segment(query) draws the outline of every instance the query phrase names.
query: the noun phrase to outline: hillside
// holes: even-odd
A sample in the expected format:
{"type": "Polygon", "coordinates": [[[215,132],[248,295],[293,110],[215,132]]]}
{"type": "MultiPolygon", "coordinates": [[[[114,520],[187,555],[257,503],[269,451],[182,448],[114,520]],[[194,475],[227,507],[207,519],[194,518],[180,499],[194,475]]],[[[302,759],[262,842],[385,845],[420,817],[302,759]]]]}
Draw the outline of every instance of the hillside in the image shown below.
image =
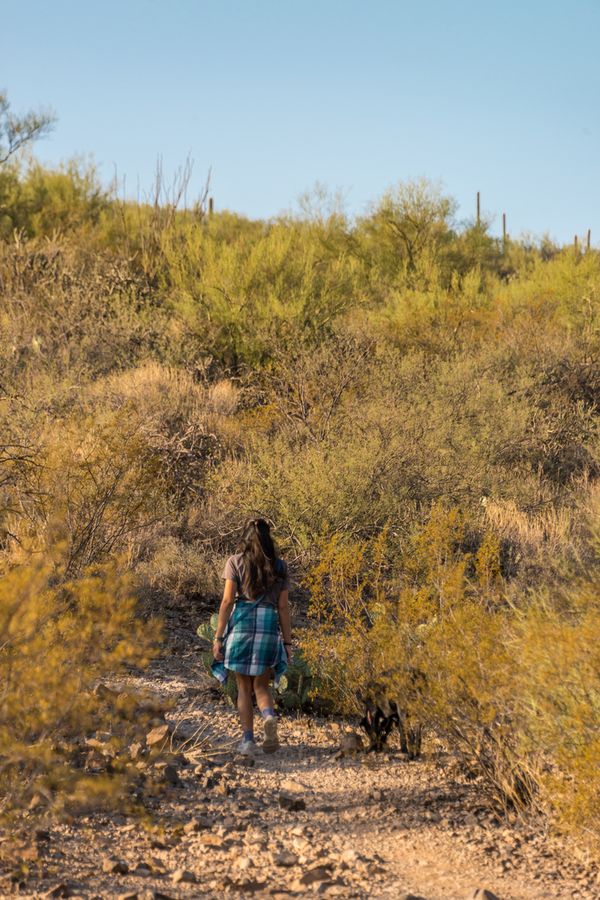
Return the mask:
{"type": "MultiPolygon", "coordinates": [[[[219,601],[221,569],[248,514],[268,518],[293,575],[296,640],[310,691],[280,697],[281,705],[301,712],[301,725],[285,725],[294,750],[248,774],[255,791],[293,776],[312,797],[299,824],[313,830],[312,843],[341,853],[344,798],[352,795],[362,814],[348,825],[349,842],[385,873],[377,885],[414,890],[432,898],[490,883],[506,853],[473,849],[488,839],[470,817],[520,823],[576,848],[583,861],[598,858],[600,711],[600,440],[600,254],[593,249],[491,236],[489,222],[456,223],[454,202],[425,181],[398,184],[356,220],[322,197],[311,212],[255,222],[231,212],[207,213],[206,197],[184,209],[185,184],[159,185],[153,203],[126,202],[102,187],[93,171],[71,163],[59,171],[10,163],[0,169],[0,671],[4,687],[0,732],[4,836],[91,814],[145,815],[144,787],[129,749],[153,718],[134,695],[108,701],[95,687],[130,677],[170,682],[161,666],[164,635],[181,620],[189,636],[219,601]],[[356,729],[367,704],[391,698],[424,730],[424,762],[407,765],[371,754],[338,765],[328,754],[338,741],[324,717],[356,729]],[[439,868],[421,879],[411,862],[425,814],[404,828],[395,811],[405,792],[414,808],[430,807],[423,859],[439,868]],[[90,740],[101,741],[109,734],[114,764],[96,769],[84,763],[90,740]],[[473,780],[453,782],[443,761],[450,758],[473,780]],[[361,830],[376,808],[381,833],[361,830]],[[464,857],[465,877],[449,877],[464,857]]],[[[511,888],[509,876],[493,884],[503,897],[544,897],[554,863],[512,848],[510,870],[539,872],[540,887],[511,888]]],[[[165,799],[174,817],[188,815],[198,789],[187,772],[191,800],[165,799]]],[[[186,694],[190,677],[182,647],[179,674],[186,694]]],[[[15,873],[10,841],[5,843],[5,871],[15,873]]],[[[566,891],[576,871],[559,863],[566,891]]],[[[215,710],[208,702],[196,714],[206,719],[215,710]]],[[[494,825],[492,848],[504,825],[494,825]]]]}

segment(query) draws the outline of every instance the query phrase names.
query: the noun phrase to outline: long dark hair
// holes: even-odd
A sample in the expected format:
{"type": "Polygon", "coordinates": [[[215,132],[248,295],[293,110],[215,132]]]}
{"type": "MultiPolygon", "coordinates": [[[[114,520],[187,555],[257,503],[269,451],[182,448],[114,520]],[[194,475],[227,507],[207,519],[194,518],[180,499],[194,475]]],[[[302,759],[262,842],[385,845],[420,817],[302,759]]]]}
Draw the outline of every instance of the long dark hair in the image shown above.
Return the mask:
{"type": "Polygon", "coordinates": [[[254,599],[272,587],[277,579],[277,553],[275,545],[271,536],[269,523],[261,518],[249,519],[244,528],[239,548],[243,555],[245,563],[245,573],[243,585],[244,592],[249,598],[254,599]]]}

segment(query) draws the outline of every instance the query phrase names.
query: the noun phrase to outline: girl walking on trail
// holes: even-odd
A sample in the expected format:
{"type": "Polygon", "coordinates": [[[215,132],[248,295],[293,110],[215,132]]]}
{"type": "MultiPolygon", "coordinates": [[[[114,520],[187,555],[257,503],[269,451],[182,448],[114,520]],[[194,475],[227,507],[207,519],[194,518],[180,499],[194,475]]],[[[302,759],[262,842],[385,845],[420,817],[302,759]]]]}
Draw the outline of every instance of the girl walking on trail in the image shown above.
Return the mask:
{"type": "Polygon", "coordinates": [[[272,675],[276,684],[292,658],[290,613],[288,598],[289,582],[287,564],[278,557],[268,523],[262,518],[250,520],[244,528],[238,552],[227,559],[223,573],[225,583],[213,648],[213,673],[222,682],[226,681],[228,670],[235,673],[237,683],[238,707],[244,737],[237,750],[244,755],[253,755],[257,749],[254,737],[253,721],[254,717],[253,691],[264,722],[264,737],[262,748],[265,753],[275,752],[279,746],[273,698],[269,684],[272,675]]]}

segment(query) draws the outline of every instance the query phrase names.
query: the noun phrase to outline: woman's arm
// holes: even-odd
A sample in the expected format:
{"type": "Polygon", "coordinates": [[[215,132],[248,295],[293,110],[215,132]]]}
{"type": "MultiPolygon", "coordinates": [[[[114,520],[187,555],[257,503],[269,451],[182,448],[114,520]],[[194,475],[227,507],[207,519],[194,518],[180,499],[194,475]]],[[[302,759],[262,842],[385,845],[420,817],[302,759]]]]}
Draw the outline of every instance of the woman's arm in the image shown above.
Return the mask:
{"type": "Polygon", "coordinates": [[[286,651],[289,661],[292,657],[291,639],[291,620],[288,593],[288,588],[280,592],[278,603],[279,620],[284,643],[286,646],[286,651]]]}
{"type": "Polygon", "coordinates": [[[218,660],[223,660],[222,645],[222,638],[235,601],[236,585],[235,581],[230,579],[226,579],[225,583],[223,596],[219,610],[217,626],[213,646],[213,657],[218,660]]]}

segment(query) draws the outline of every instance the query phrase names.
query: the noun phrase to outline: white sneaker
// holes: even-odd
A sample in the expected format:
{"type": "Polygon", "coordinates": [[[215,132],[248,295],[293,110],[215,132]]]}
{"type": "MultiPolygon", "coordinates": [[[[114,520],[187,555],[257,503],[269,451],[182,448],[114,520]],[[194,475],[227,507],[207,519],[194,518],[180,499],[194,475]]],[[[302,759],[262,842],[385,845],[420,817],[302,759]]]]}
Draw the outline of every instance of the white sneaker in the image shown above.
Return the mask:
{"type": "Polygon", "coordinates": [[[262,746],[263,751],[266,753],[275,753],[280,747],[277,730],[277,720],[275,716],[268,716],[264,721],[264,740],[262,746]]]}
{"type": "Polygon", "coordinates": [[[242,755],[247,756],[254,756],[257,750],[257,746],[255,742],[248,740],[242,740],[242,742],[238,745],[237,752],[242,755]]]}

